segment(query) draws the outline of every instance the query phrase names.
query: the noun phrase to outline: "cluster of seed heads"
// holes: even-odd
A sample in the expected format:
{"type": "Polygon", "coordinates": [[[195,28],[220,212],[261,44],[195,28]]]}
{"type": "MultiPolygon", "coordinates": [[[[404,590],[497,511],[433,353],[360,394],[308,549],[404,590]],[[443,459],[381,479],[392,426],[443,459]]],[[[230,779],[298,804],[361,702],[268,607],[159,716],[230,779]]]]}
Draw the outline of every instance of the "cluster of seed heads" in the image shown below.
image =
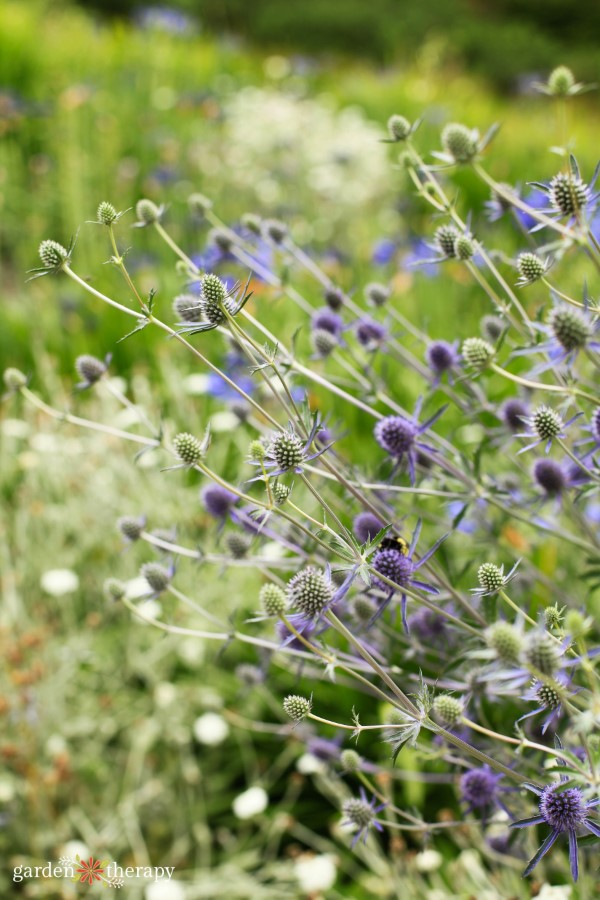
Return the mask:
{"type": "Polygon", "coordinates": [[[287,590],[288,603],[308,618],[314,618],[322,612],[332,599],[332,587],[322,571],[311,565],[299,571],[288,583],[287,590]]]}
{"type": "Polygon", "coordinates": [[[291,491],[290,487],[281,483],[277,482],[272,487],[272,493],[276,504],[281,505],[287,500],[289,496],[291,491]]]}

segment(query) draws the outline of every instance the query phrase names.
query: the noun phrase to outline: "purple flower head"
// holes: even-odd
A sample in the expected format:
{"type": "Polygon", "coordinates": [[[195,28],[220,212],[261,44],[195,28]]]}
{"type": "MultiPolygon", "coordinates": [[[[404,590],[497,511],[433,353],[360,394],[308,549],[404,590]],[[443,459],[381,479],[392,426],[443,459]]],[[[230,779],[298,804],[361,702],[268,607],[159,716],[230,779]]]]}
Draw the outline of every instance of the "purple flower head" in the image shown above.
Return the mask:
{"type": "Polygon", "coordinates": [[[438,259],[431,259],[431,245],[422,238],[418,238],[412,241],[411,248],[402,259],[402,268],[407,269],[413,269],[417,267],[426,277],[435,277],[439,272],[437,265],[438,259]]]}
{"type": "Polygon", "coordinates": [[[530,784],[523,784],[526,788],[536,794],[539,800],[539,814],[513,823],[512,828],[523,828],[540,824],[546,824],[552,829],[537,852],[528,864],[523,873],[524,877],[530,874],[550,849],[561,834],[566,832],[568,836],[571,872],[574,881],[578,880],[578,861],[577,828],[584,827],[595,836],[600,837],[600,825],[589,817],[595,807],[600,803],[600,798],[586,801],[580,788],[564,788],[569,778],[562,775],[560,782],[549,785],[542,789],[530,784]]]}
{"type": "Polygon", "coordinates": [[[417,562],[414,558],[414,554],[421,530],[421,521],[419,520],[412,537],[410,545],[407,551],[393,547],[379,547],[375,552],[372,559],[372,567],[380,575],[394,583],[394,587],[376,576],[372,579],[375,586],[385,591],[389,594],[381,604],[373,621],[381,615],[391,600],[397,589],[401,589],[401,614],[403,626],[406,632],[409,630],[406,615],[407,594],[402,590],[408,587],[415,588],[431,594],[439,593],[436,587],[415,578],[415,574],[433,555],[448,535],[442,536],[417,562]]]}
{"type": "Polygon", "coordinates": [[[545,442],[545,452],[548,453],[552,445],[553,440],[563,438],[566,433],[566,428],[574,422],[582,413],[578,413],[565,422],[556,410],[546,405],[541,405],[535,409],[524,422],[529,428],[529,432],[517,434],[521,437],[528,437],[535,436],[536,440],[520,450],[519,455],[545,442]]]}
{"type": "Polygon", "coordinates": [[[415,466],[418,448],[434,454],[435,449],[417,439],[439,418],[447,407],[443,407],[421,425],[417,422],[421,406],[421,400],[416,406],[413,418],[409,419],[403,416],[397,415],[388,416],[380,420],[375,426],[374,435],[377,442],[398,464],[402,463],[405,457],[408,461],[410,480],[414,485],[415,477],[415,466]]]}
{"type": "Polygon", "coordinates": [[[551,459],[543,459],[537,459],[533,467],[533,477],[535,481],[549,497],[556,497],[562,494],[569,485],[568,478],[562,466],[558,463],[551,459]]]}
{"type": "Polygon", "coordinates": [[[361,838],[365,844],[369,830],[372,826],[382,833],[383,828],[376,818],[378,812],[385,808],[386,804],[377,805],[374,797],[368,802],[364,789],[360,787],[360,798],[352,797],[345,801],[342,808],[344,816],[341,824],[352,828],[356,831],[352,844],[353,848],[361,838]]]}
{"type": "Polygon", "coordinates": [[[341,335],[343,324],[341,317],[327,307],[315,311],[312,317],[311,325],[313,330],[323,330],[337,337],[341,335]]]}
{"type": "Polygon", "coordinates": [[[490,199],[484,203],[487,218],[492,222],[496,221],[503,217],[507,212],[514,208],[512,204],[506,195],[518,197],[518,190],[511,185],[507,184],[502,184],[498,186],[503,189],[502,194],[492,190],[490,199]]]}
{"type": "Polygon", "coordinates": [[[380,519],[375,515],[369,512],[362,512],[357,515],[353,522],[353,531],[358,541],[362,544],[366,543],[374,538],[384,526],[380,519]]]}
{"type": "Polygon", "coordinates": [[[229,513],[232,508],[238,501],[238,497],[230,491],[217,484],[211,484],[202,489],[201,494],[201,500],[208,513],[215,518],[220,519],[224,519],[229,513]]]}
{"type": "Polygon", "coordinates": [[[460,788],[461,796],[466,805],[469,812],[474,810],[485,811],[497,803],[498,785],[502,776],[493,772],[488,765],[478,768],[469,770],[463,774],[460,780],[460,788]]]}
{"type": "Polygon", "coordinates": [[[356,325],[356,335],[359,342],[366,349],[371,351],[375,350],[383,344],[387,337],[387,329],[381,324],[367,317],[358,321],[356,325]]]}
{"type": "Polygon", "coordinates": [[[373,248],[371,259],[374,264],[380,266],[386,265],[392,261],[398,248],[398,244],[394,240],[387,238],[382,238],[376,242],[373,248]]]}
{"type": "Polygon", "coordinates": [[[506,400],[500,411],[501,419],[510,431],[517,433],[522,429],[524,423],[527,419],[528,409],[524,402],[517,398],[506,400]]]}
{"type": "Polygon", "coordinates": [[[537,708],[521,717],[519,722],[544,712],[545,716],[542,726],[542,734],[545,734],[550,725],[561,715],[563,698],[568,689],[568,677],[561,672],[557,677],[543,682],[535,680],[524,695],[523,699],[535,702],[537,708]]]}
{"type": "MultiPolygon", "coordinates": [[[[595,211],[598,197],[594,192],[594,187],[599,171],[598,165],[589,185],[582,180],[576,159],[571,155],[569,172],[560,171],[547,184],[536,182],[530,183],[544,194],[550,205],[540,210],[547,216],[558,219],[566,218],[568,225],[592,217],[595,211]]],[[[536,224],[530,231],[536,231],[543,227],[543,224],[536,224]]]]}
{"type": "MultiPolygon", "coordinates": [[[[316,626],[315,621],[307,618],[300,614],[296,613],[287,616],[289,622],[306,640],[310,640],[311,636],[315,630],[316,626]]],[[[306,650],[305,646],[286,625],[283,621],[278,621],[275,626],[277,634],[283,645],[297,650],[306,650]]]]}
{"type": "Polygon", "coordinates": [[[458,342],[451,343],[441,340],[430,343],[427,348],[426,355],[427,362],[436,377],[436,382],[445,372],[449,372],[459,363],[458,342]]]}
{"type": "Polygon", "coordinates": [[[596,352],[600,350],[600,341],[596,338],[600,327],[600,320],[588,310],[589,298],[584,291],[584,308],[581,310],[556,302],[549,314],[546,323],[535,324],[535,329],[545,335],[547,339],[530,347],[513,352],[513,356],[525,356],[542,353],[548,358],[532,368],[530,375],[535,376],[564,364],[571,367],[579,352],[592,350],[596,352]]]}
{"type": "Polygon", "coordinates": [[[421,642],[428,647],[431,646],[438,646],[449,643],[450,635],[445,618],[432,610],[424,607],[413,614],[408,621],[410,633],[416,635],[421,642]]]}

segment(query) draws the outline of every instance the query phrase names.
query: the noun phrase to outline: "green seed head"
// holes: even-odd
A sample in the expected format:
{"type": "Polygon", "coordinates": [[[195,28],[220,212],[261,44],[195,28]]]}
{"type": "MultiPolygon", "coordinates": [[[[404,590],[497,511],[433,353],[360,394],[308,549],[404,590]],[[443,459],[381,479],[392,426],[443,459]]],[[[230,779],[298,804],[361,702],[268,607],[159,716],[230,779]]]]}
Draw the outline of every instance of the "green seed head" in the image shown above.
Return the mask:
{"type": "Polygon", "coordinates": [[[490,648],[493,649],[498,659],[507,664],[514,665],[518,663],[520,658],[523,646],[523,640],[521,635],[509,622],[498,621],[486,631],[486,640],[490,648]]]}
{"type": "Polygon", "coordinates": [[[301,721],[311,712],[312,706],[311,700],[300,695],[288,695],[283,702],[283,708],[286,714],[292,719],[297,722],[301,721]]]}
{"type": "Polygon", "coordinates": [[[355,772],[360,769],[361,759],[360,755],[355,751],[351,749],[342,750],[340,757],[341,768],[346,772],[355,772]]]}
{"type": "Polygon", "coordinates": [[[561,700],[560,694],[555,687],[547,683],[541,683],[537,689],[536,694],[539,701],[545,709],[556,709],[560,706],[561,700]]]}
{"type": "Polygon", "coordinates": [[[400,115],[392,115],[388,121],[387,125],[390,136],[393,141],[398,142],[404,141],[410,136],[411,130],[411,124],[408,119],[400,115]]]}
{"type": "Polygon", "coordinates": [[[352,606],[352,612],[354,617],[358,623],[364,625],[370,622],[373,618],[377,610],[373,601],[366,596],[359,596],[354,599],[352,606]]]}
{"type": "Polygon", "coordinates": [[[322,358],[328,357],[339,344],[337,337],[330,332],[323,329],[315,329],[311,334],[311,342],[316,355],[322,358]]]}
{"type": "Polygon", "coordinates": [[[577,310],[569,308],[556,308],[551,311],[548,322],[556,339],[567,352],[584,348],[593,334],[587,321],[577,310]]]}
{"type": "Polygon", "coordinates": [[[483,563],[478,570],[478,578],[480,586],[487,592],[493,592],[497,591],[503,586],[504,582],[503,569],[491,563],[483,563]]]}
{"type": "Polygon", "coordinates": [[[184,293],[175,297],[173,301],[173,311],[179,322],[194,323],[202,321],[202,308],[199,297],[192,294],[184,293]]]}
{"type": "Polygon", "coordinates": [[[444,724],[450,726],[456,725],[459,721],[463,712],[463,703],[457,698],[448,694],[441,694],[434,699],[433,706],[433,711],[436,717],[444,724]]]}
{"type": "Polygon", "coordinates": [[[212,207],[212,201],[202,194],[197,192],[192,194],[188,198],[188,205],[192,214],[201,219],[212,207]]]}
{"type": "Polygon", "coordinates": [[[43,240],[39,247],[39,255],[42,263],[46,268],[53,269],[60,269],[68,261],[69,255],[67,249],[58,242],[51,240],[43,240]]]}
{"type": "Polygon", "coordinates": [[[557,605],[545,607],[544,614],[545,623],[547,629],[552,630],[559,628],[562,620],[562,614],[563,610],[559,609],[557,605]]]}
{"type": "Polygon", "coordinates": [[[97,219],[98,223],[108,226],[112,225],[120,217],[113,205],[108,202],[104,201],[99,204],[97,211],[97,219]]]}
{"type": "Polygon", "coordinates": [[[193,435],[189,433],[178,433],[173,439],[173,448],[177,456],[187,465],[193,465],[200,461],[204,455],[204,451],[201,442],[193,435]]]}
{"type": "Polygon", "coordinates": [[[261,462],[266,457],[267,449],[263,443],[259,439],[251,441],[248,450],[248,455],[250,460],[257,462],[261,462]]]}
{"type": "Polygon", "coordinates": [[[143,518],[138,518],[131,516],[123,516],[118,519],[117,524],[118,529],[124,538],[128,541],[133,542],[138,540],[144,530],[145,523],[143,518]]]}
{"type": "Polygon", "coordinates": [[[261,234],[262,221],[258,215],[251,213],[246,213],[241,218],[241,222],[242,226],[252,233],[257,236],[261,234]]]}
{"type": "Polygon", "coordinates": [[[262,226],[262,230],[266,237],[268,238],[276,244],[282,244],[288,233],[288,229],[285,223],[275,219],[270,219],[263,222],[262,226]]]}
{"type": "Polygon", "coordinates": [[[27,385],[27,378],[24,373],[17,369],[9,366],[4,372],[3,375],[4,384],[9,391],[17,391],[19,390],[27,385]]]}
{"type": "Polygon", "coordinates": [[[291,491],[290,487],[281,483],[277,482],[272,487],[272,493],[276,504],[280,505],[284,503],[288,498],[291,491]]]}
{"type": "Polygon", "coordinates": [[[126,595],[126,587],[124,583],[114,578],[109,578],[104,581],[103,589],[104,595],[107,600],[114,602],[120,601],[126,595]]]}
{"type": "Polygon", "coordinates": [[[506,325],[501,318],[493,315],[485,315],[480,324],[481,332],[485,340],[491,344],[495,344],[503,334],[506,328],[506,325]]]}
{"type": "Polygon", "coordinates": [[[375,813],[373,807],[366,801],[359,798],[349,798],[342,804],[342,811],[346,819],[354,825],[360,830],[368,828],[375,817],[375,813]]]}
{"type": "Polygon", "coordinates": [[[287,583],[287,594],[289,605],[295,608],[305,616],[313,618],[320,614],[330,601],[332,597],[332,587],[322,571],[312,566],[308,566],[300,571],[287,583]]]}
{"type": "Polygon", "coordinates": [[[161,211],[155,203],[148,199],[140,199],[136,205],[136,216],[139,224],[146,225],[151,225],[160,221],[161,211]]]}
{"type": "Polygon", "coordinates": [[[436,231],[434,235],[434,240],[445,258],[456,258],[456,241],[460,234],[455,226],[451,225],[441,225],[436,231]]]}
{"type": "Polygon", "coordinates": [[[561,172],[551,178],[549,196],[553,206],[564,216],[575,216],[585,208],[590,196],[590,188],[578,176],[561,172]]]}
{"type": "Polygon", "coordinates": [[[467,366],[476,370],[483,370],[492,360],[495,353],[494,347],[486,341],[477,337],[472,337],[465,340],[462,345],[461,352],[467,366]]]}
{"type": "Polygon", "coordinates": [[[549,93],[554,96],[567,96],[572,90],[575,84],[575,79],[573,73],[568,67],[562,65],[555,68],[551,73],[548,79],[547,86],[549,93]]]}
{"type": "Polygon", "coordinates": [[[171,580],[171,576],[168,570],[163,566],[158,563],[150,562],[142,565],[140,572],[141,576],[145,578],[153,593],[158,594],[162,593],[168,586],[171,580]]]}
{"type": "Polygon", "coordinates": [[[475,241],[468,234],[461,234],[456,238],[454,252],[455,257],[460,260],[465,261],[469,260],[474,256],[476,249],[475,241]]]}
{"type": "Polygon", "coordinates": [[[262,586],[259,595],[259,599],[263,609],[268,616],[278,616],[285,612],[287,605],[286,596],[283,590],[278,586],[274,584],[266,584],[262,586]]]}
{"type": "Polygon", "coordinates": [[[543,277],[547,269],[546,263],[538,256],[534,253],[530,252],[522,252],[517,259],[517,268],[522,280],[522,283],[531,284],[543,277]]]}
{"type": "Polygon", "coordinates": [[[566,613],[564,626],[566,631],[574,640],[578,640],[586,636],[590,628],[590,621],[583,616],[579,610],[572,609],[566,613]]]}
{"type": "Polygon", "coordinates": [[[209,235],[209,242],[225,253],[229,252],[233,246],[233,240],[227,231],[221,228],[214,228],[209,235]]]}
{"type": "Polygon", "coordinates": [[[382,306],[386,303],[390,296],[390,290],[386,285],[374,282],[365,285],[365,296],[368,302],[375,306],[382,306]]]}
{"type": "Polygon", "coordinates": [[[533,428],[540,439],[545,441],[550,440],[559,436],[564,428],[564,424],[560,415],[553,409],[544,404],[533,411],[531,418],[531,423],[533,428]]]}
{"type": "Polygon", "coordinates": [[[528,663],[536,670],[545,675],[551,676],[555,675],[560,666],[560,645],[547,632],[537,633],[530,633],[526,646],[525,655],[528,663]]]}
{"type": "Polygon", "coordinates": [[[304,445],[301,439],[297,435],[286,432],[282,432],[275,437],[269,447],[269,453],[276,461],[278,468],[285,470],[294,469],[300,465],[304,458],[304,445]]]}
{"type": "Polygon", "coordinates": [[[78,374],[86,384],[90,385],[95,383],[101,379],[107,370],[105,363],[93,356],[89,355],[82,355],[76,358],[75,367],[78,374]]]}
{"type": "Polygon", "coordinates": [[[476,131],[471,130],[462,124],[454,123],[450,123],[443,128],[442,137],[442,144],[445,151],[458,163],[467,163],[474,159],[477,153],[478,147],[478,136],[476,131]]]}

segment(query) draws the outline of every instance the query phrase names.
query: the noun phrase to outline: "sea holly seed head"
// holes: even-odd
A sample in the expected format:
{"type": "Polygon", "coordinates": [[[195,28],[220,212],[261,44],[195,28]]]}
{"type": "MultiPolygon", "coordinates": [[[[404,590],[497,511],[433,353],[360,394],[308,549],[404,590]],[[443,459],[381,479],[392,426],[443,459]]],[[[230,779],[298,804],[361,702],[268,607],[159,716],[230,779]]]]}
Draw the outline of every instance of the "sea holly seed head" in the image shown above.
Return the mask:
{"type": "Polygon", "coordinates": [[[204,450],[202,444],[193,434],[185,433],[178,433],[173,439],[173,448],[176,454],[183,463],[190,466],[194,465],[200,461],[204,455],[204,450]]]}
{"type": "Polygon", "coordinates": [[[575,829],[582,824],[586,817],[588,808],[581,791],[577,788],[569,788],[561,791],[562,784],[556,783],[546,787],[542,792],[539,803],[539,810],[546,823],[555,830],[561,832],[575,829]]]}
{"type": "Polygon", "coordinates": [[[567,352],[584,348],[591,337],[591,329],[585,318],[577,310],[569,308],[556,308],[551,311],[548,321],[552,332],[556,339],[567,352]]]}
{"type": "Polygon", "coordinates": [[[143,564],[140,570],[141,576],[145,578],[150,587],[154,593],[158,594],[164,591],[168,587],[171,580],[171,574],[165,567],[158,563],[152,562],[143,564]]]}
{"type": "Polygon", "coordinates": [[[221,228],[216,228],[211,230],[208,237],[208,241],[224,253],[229,252],[233,246],[233,242],[232,238],[228,232],[221,228]]]}
{"type": "Polygon", "coordinates": [[[308,618],[315,618],[324,610],[331,600],[333,595],[332,587],[322,571],[312,566],[308,566],[300,571],[288,582],[287,589],[288,604],[308,618]]]}
{"type": "Polygon", "coordinates": [[[234,532],[229,532],[225,538],[225,544],[230,554],[233,559],[241,559],[245,557],[251,545],[251,537],[245,534],[234,532]]]}
{"type": "Polygon", "coordinates": [[[360,755],[353,749],[344,749],[340,756],[340,763],[343,770],[348,773],[357,771],[360,769],[361,759],[360,755]]]}
{"type": "Polygon", "coordinates": [[[463,713],[463,705],[460,699],[448,694],[441,694],[434,699],[433,706],[433,711],[437,719],[445,725],[454,726],[458,723],[463,713]]]}
{"type": "Polygon", "coordinates": [[[477,337],[466,338],[462,345],[461,352],[467,366],[472,369],[479,370],[486,368],[493,358],[495,353],[494,347],[486,341],[477,337]]]}
{"type": "Polygon", "coordinates": [[[476,247],[474,239],[466,234],[459,234],[455,241],[454,254],[457,259],[464,261],[471,259],[474,255],[476,251],[476,247]]]}
{"type": "Polygon", "coordinates": [[[227,290],[223,281],[216,275],[208,272],[202,279],[202,294],[206,301],[212,304],[220,305],[224,303],[227,295],[227,290]]]}
{"type": "Polygon", "coordinates": [[[43,240],[39,247],[39,255],[43,266],[49,269],[60,269],[68,262],[69,254],[66,248],[59,243],[53,240],[43,240]]]}
{"type": "Polygon", "coordinates": [[[546,272],[547,266],[545,262],[538,256],[534,253],[530,252],[522,252],[517,259],[517,268],[523,284],[530,284],[542,278],[546,272]]]}
{"type": "Polygon", "coordinates": [[[75,367],[78,374],[87,385],[92,385],[101,379],[107,370],[105,363],[93,356],[89,355],[80,355],[75,362],[75,367]]]}
{"type": "Polygon", "coordinates": [[[325,302],[329,308],[335,311],[339,310],[344,304],[344,295],[342,290],[334,286],[326,288],[324,295],[325,302]]]}
{"type": "Polygon", "coordinates": [[[106,599],[110,601],[117,602],[121,600],[126,594],[126,587],[124,583],[114,578],[109,578],[105,580],[103,587],[103,592],[106,599]]]}
{"type": "Polygon", "coordinates": [[[533,429],[541,440],[550,440],[559,436],[563,430],[564,424],[560,415],[553,408],[543,405],[533,411],[531,418],[531,424],[533,429]]]}
{"type": "Polygon", "coordinates": [[[556,605],[545,607],[544,614],[544,618],[547,629],[552,630],[559,628],[562,620],[562,610],[556,605]]]}
{"type": "Polygon", "coordinates": [[[520,432],[523,428],[525,418],[526,419],[528,410],[525,404],[520,399],[509,399],[503,405],[501,411],[502,420],[511,431],[516,432],[520,432]]]}
{"type": "Polygon", "coordinates": [[[287,500],[289,496],[291,491],[291,487],[278,482],[272,486],[272,492],[274,500],[277,505],[281,505],[287,500]]]}
{"type": "Polygon", "coordinates": [[[274,438],[269,448],[269,452],[276,462],[278,467],[283,470],[290,470],[300,466],[304,458],[304,445],[301,439],[297,435],[287,432],[282,432],[274,438]]]}
{"type": "Polygon", "coordinates": [[[315,353],[318,357],[325,358],[329,356],[339,345],[337,336],[326,329],[318,328],[311,332],[311,342],[315,353]]]}
{"type": "Polygon", "coordinates": [[[518,663],[523,646],[523,639],[519,631],[513,626],[507,622],[499,621],[486,630],[486,640],[488,645],[495,653],[498,659],[507,664],[513,665],[518,663]]]}
{"type": "Polygon", "coordinates": [[[9,391],[17,391],[26,386],[27,384],[27,378],[23,372],[13,367],[10,367],[4,370],[3,376],[4,384],[9,391]]]}
{"type": "Polygon", "coordinates": [[[386,303],[390,296],[390,289],[384,284],[374,282],[368,284],[365,288],[365,297],[369,303],[375,306],[382,306],[386,303]]]}
{"type": "Polygon", "coordinates": [[[255,462],[260,462],[264,460],[267,452],[267,449],[261,440],[256,439],[250,442],[248,450],[248,455],[249,459],[255,462]]]}
{"type": "Polygon", "coordinates": [[[492,315],[485,315],[481,321],[480,325],[482,336],[492,344],[496,343],[502,335],[506,329],[506,323],[499,317],[492,315]]]}
{"type": "Polygon", "coordinates": [[[442,132],[442,144],[445,151],[458,163],[467,163],[474,159],[477,153],[478,147],[477,133],[461,124],[455,123],[449,123],[444,128],[442,132]]]}
{"type": "Polygon", "coordinates": [[[427,362],[435,374],[440,375],[449,370],[457,363],[457,352],[453,346],[446,341],[440,340],[431,342],[427,348],[426,354],[427,362]]]}
{"type": "Polygon", "coordinates": [[[554,676],[560,668],[560,662],[561,650],[560,646],[554,638],[546,632],[531,632],[528,638],[525,650],[525,656],[529,664],[536,670],[544,675],[550,676],[554,676]]]}
{"type": "Polygon", "coordinates": [[[551,179],[549,192],[550,200],[555,209],[565,216],[574,216],[581,212],[585,207],[589,199],[590,193],[589,186],[583,182],[581,178],[571,174],[560,172],[551,179]]]}
{"type": "Polygon", "coordinates": [[[272,241],[276,244],[281,244],[288,235],[288,229],[285,223],[275,219],[268,219],[263,224],[263,233],[272,241]]]}
{"type": "Polygon", "coordinates": [[[188,293],[178,295],[174,298],[172,307],[178,321],[192,323],[196,323],[202,321],[202,307],[198,296],[188,293]]]}
{"type": "Polygon", "coordinates": [[[547,84],[548,93],[554,96],[568,96],[575,85],[575,79],[571,70],[567,66],[561,65],[553,70],[549,76],[547,84]]]}
{"type": "Polygon", "coordinates": [[[546,683],[542,683],[537,687],[536,694],[537,698],[543,708],[553,710],[558,708],[561,703],[561,698],[559,692],[550,684],[546,683]]]}
{"type": "Polygon", "coordinates": [[[138,518],[131,516],[123,516],[118,519],[117,524],[118,529],[124,538],[128,541],[133,542],[138,540],[144,530],[145,523],[143,518],[138,518]]]}
{"type": "Polygon", "coordinates": [[[411,135],[411,124],[406,117],[399,115],[392,115],[389,119],[387,124],[389,135],[394,142],[400,142],[405,140],[411,135]]]}
{"type": "Polygon", "coordinates": [[[460,787],[462,798],[471,807],[479,809],[483,808],[489,805],[494,801],[498,787],[498,778],[487,766],[467,771],[462,776],[460,780],[460,787]]]}
{"type": "Polygon", "coordinates": [[[192,194],[188,198],[188,205],[191,212],[199,218],[202,218],[212,207],[212,201],[202,194],[197,192],[192,194]]]}
{"type": "Polygon", "coordinates": [[[392,415],[384,418],[377,423],[374,430],[374,435],[378,444],[392,456],[399,457],[408,452],[412,447],[417,436],[418,430],[415,424],[402,416],[392,415]]]}
{"type": "Polygon", "coordinates": [[[348,822],[356,826],[357,829],[361,831],[368,828],[375,818],[375,811],[373,806],[368,802],[360,798],[351,797],[343,802],[342,811],[348,822]]]}
{"type": "Polygon", "coordinates": [[[301,721],[311,712],[312,706],[311,700],[300,695],[288,695],[283,702],[283,708],[286,714],[292,719],[297,722],[301,721]]]}
{"type": "Polygon", "coordinates": [[[352,614],[356,621],[361,625],[366,625],[372,620],[376,613],[377,609],[373,601],[368,596],[357,596],[352,603],[352,614]]]}
{"type": "Polygon", "coordinates": [[[561,494],[567,486],[567,479],[561,466],[552,459],[543,458],[536,460],[533,469],[533,477],[537,484],[550,496],[557,496],[561,494]]]}
{"type": "Polygon", "coordinates": [[[574,640],[578,640],[586,636],[590,627],[590,619],[586,619],[578,609],[571,609],[566,613],[564,625],[565,630],[574,640]]]}
{"type": "Polygon", "coordinates": [[[268,616],[278,616],[285,612],[287,605],[285,592],[277,585],[273,584],[264,584],[259,593],[259,599],[263,609],[268,616]]]}
{"type": "Polygon", "coordinates": [[[452,225],[442,225],[435,231],[434,238],[435,243],[442,253],[445,258],[456,258],[456,241],[460,234],[456,227],[452,225]]]}
{"type": "Polygon", "coordinates": [[[241,218],[241,225],[255,236],[260,235],[262,222],[260,217],[253,213],[246,213],[241,218]]]}
{"type": "Polygon", "coordinates": [[[97,211],[97,220],[99,224],[109,226],[118,220],[119,214],[113,205],[106,201],[104,201],[99,204],[97,211]]]}
{"type": "Polygon", "coordinates": [[[153,201],[145,198],[138,201],[136,205],[136,216],[139,224],[146,226],[160,222],[161,210],[153,201]]]}
{"type": "Polygon", "coordinates": [[[489,562],[481,565],[478,570],[478,580],[481,587],[488,593],[496,592],[503,586],[504,582],[503,569],[489,562]]]}

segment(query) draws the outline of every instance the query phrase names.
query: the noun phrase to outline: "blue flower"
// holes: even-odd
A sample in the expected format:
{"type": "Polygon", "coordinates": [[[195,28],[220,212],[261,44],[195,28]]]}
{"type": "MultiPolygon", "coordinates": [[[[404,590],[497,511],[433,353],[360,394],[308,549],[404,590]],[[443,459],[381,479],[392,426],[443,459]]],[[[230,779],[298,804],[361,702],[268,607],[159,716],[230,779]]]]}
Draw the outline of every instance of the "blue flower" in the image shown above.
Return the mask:
{"type": "Polygon", "coordinates": [[[376,818],[378,812],[385,808],[386,804],[375,805],[377,800],[373,797],[369,802],[364,790],[361,786],[360,791],[360,798],[352,797],[345,801],[342,808],[344,815],[342,825],[354,828],[356,832],[352,844],[352,849],[361,838],[365,844],[369,830],[372,826],[381,833],[383,828],[376,818]]]}
{"type": "Polygon", "coordinates": [[[378,444],[400,465],[406,457],[408,464],[411,484],[415,483],[415,467],[419,448],[433,454],[436,450],[418,439],[440,416],[447,408],[444,406],[422,424],[417,422],[423,401],[419,400],[416,405],[413,417],[410,419],[400,415],[393,415],[385,417],[378,422],[374,429],[374,435],[378,444]]]}
{"type": "Polygon", "coordinates": [[[541,846],[523,872],[523,876],[529,875],[551,848],[559,836],[566,832],[568,836],[569,846],[569,856],[572,876],[575,882],[578,878],[578,862],[577,829],[583,827],[600,839],[600,825],[589,818],[590,812],[600,803],[600,799],[586,801],[580,788],[565,788],[564,785],[570,780],[565,776],[561,776],[561,781],[541,789],[531,784],[522,785],[539,797],[539,814],[510,824],[514,828],[523,828],[540,824],[550,825],[551,830],[541,846]]]}

